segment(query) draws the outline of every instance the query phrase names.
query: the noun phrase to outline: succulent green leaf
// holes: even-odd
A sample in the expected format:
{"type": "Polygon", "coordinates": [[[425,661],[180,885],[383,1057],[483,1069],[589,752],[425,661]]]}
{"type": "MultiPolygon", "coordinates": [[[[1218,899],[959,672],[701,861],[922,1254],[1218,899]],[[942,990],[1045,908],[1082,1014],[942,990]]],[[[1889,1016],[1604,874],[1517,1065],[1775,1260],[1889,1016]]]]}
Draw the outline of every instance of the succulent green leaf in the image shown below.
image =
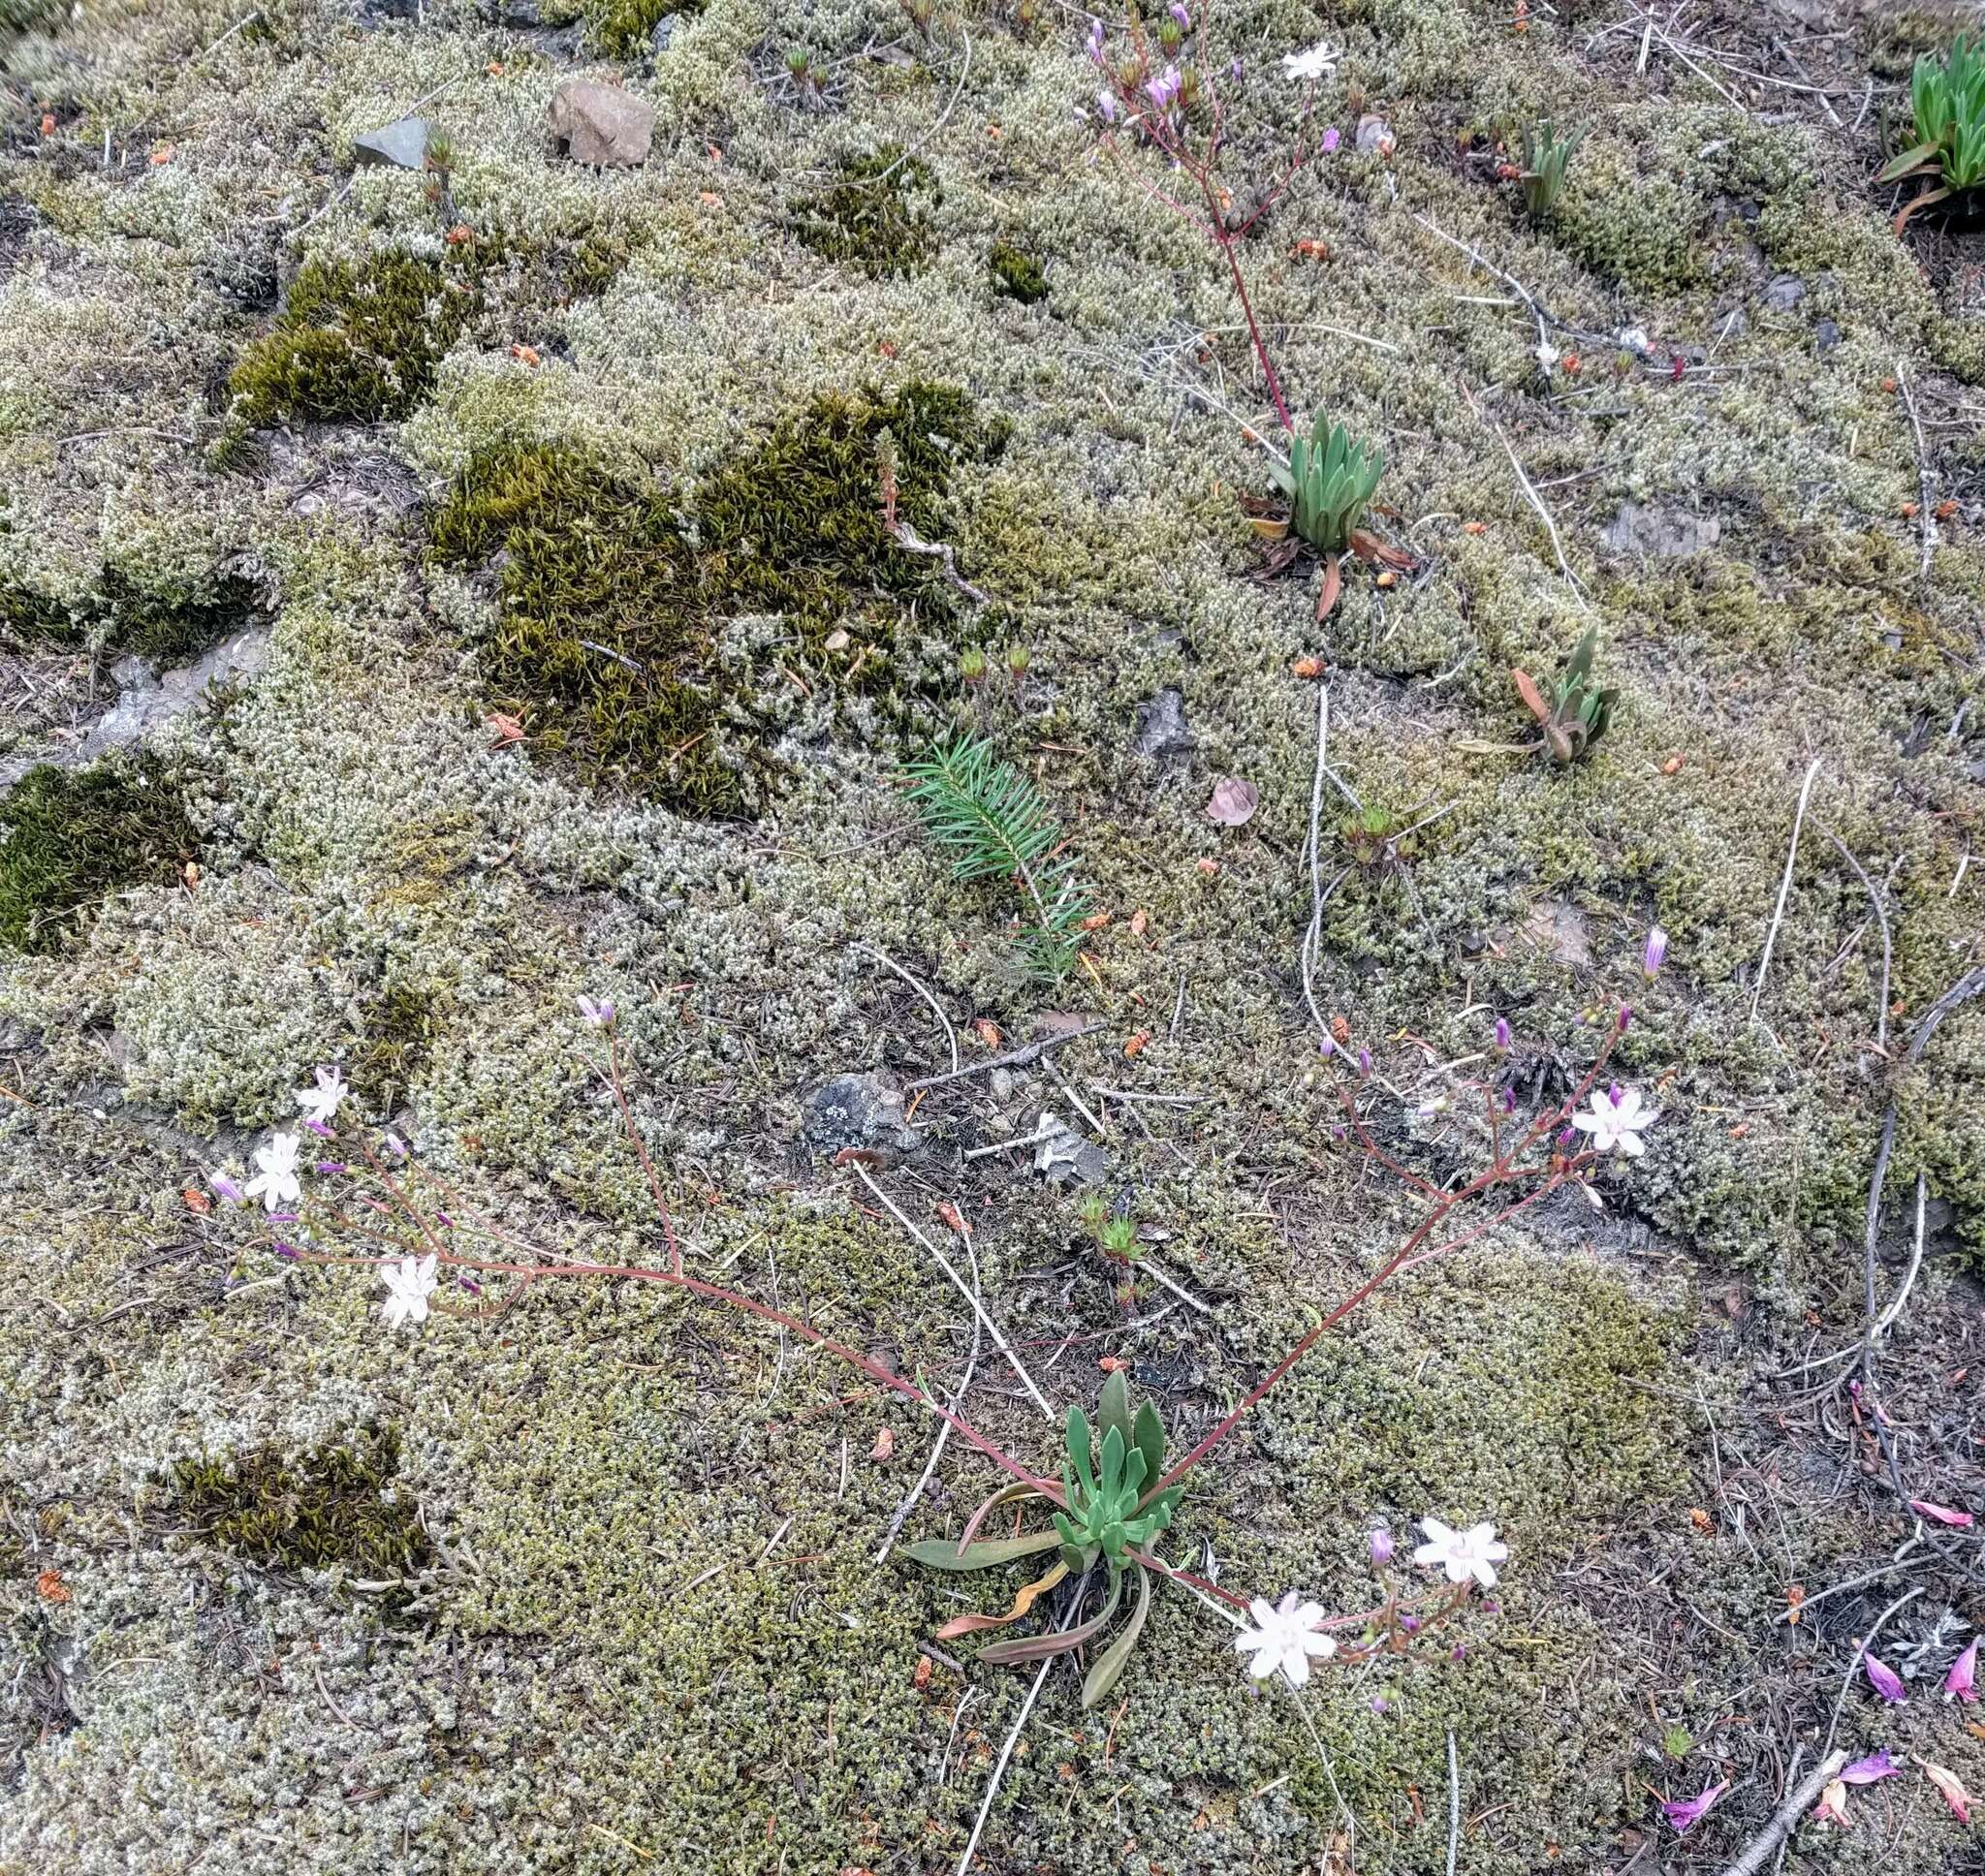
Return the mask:
{"type": "Polygon", "coordinates": [[[1145,1460],[1143,1479],[1153,1483],[1161,1476],[1166,1439],[1162,1420],[1155,1406],[1149,1400],[1138,1405],[1134,1421],[1133,1433],[1134,1445],[1145,1460]]]}
{"type": "Polygon", "coordinates": [[[1133,1429],[1127,1380],[1122,1369],[1115,1369],[1107,1378],[1100,1395],[1097,1422],[1099,1432],[1105,1437],[1112,1428],[1119,1432],[1122,1447],[1127,1450],[1132,1441],[1133,1429]]]}
{"type": "Polygon", "coordinates": [[[1067,1452],[1085,1491],[1092,1494],[1095,1487],[1094,1476],[1091,1468],[1092,1453],[1091,1427],[1086,1414],[1079,1408],[1070,1408],[1065,1434],[1067,1452]]]}
{"type": "Polygon", "coordinates": [[[1114,1504],[1121,1489],[1125,1455],[1125,1433],[1114,1424],[1110,1424],[1104,1434],[1101,1447],[1096,1497],[1106,1504],[1114,1504]]]}
{"type": "Polygon", "coordinates": [[[1094,1663],[1085,1680],[1081,1704],[1085,1709],[1091,1708],[1108,1696],[1121,1678],[1138,1641],[1149,1610],[1151,1589],[1151,1572],[1141,1567],[1138,1571],[1138,1590],[1130,1617],[1123,1630],[1094,1663]]]}
{"type": "Polygon", "coordinates": [[[949,1572],[971,1572],[994,1567],[1055,1548],[1058,1541],[1056,1531],[1046,1531],[1014,1538],[973,1543],[961,1554],[954,1541],[944,1539],[926,1541],[903,1548],[899,1553],[911,1561],[937,1570],[949,1572]]]}

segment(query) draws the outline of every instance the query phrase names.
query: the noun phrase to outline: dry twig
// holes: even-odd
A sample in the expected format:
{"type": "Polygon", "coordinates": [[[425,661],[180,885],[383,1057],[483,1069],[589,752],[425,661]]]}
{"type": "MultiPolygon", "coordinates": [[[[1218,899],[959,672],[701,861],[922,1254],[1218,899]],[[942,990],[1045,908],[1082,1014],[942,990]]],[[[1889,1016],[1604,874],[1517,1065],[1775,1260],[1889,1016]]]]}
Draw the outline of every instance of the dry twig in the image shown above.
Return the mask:
{"type": "Polygon", "coordinates": [[[1761,993],[1791,885],[1800,835],[1812,785],[1821,765],[1816,757],[1809,766],[1800,792],[1784,872],[1754,984],[1749,1019],[1755,1021],[1761,993]]]}

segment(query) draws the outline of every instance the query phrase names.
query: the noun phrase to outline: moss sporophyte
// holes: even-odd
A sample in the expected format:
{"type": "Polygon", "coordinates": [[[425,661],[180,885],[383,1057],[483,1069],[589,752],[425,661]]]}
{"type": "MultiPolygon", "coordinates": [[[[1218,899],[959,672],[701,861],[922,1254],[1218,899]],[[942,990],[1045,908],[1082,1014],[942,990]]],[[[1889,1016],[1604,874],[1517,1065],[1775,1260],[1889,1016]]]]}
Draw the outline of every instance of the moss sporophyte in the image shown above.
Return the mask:
{"type": "MultiPolygon", "coordinates": [[[[1390,1577],[1391,1540],[1370,1546],[1380,1595],[1370,1607],[1333,1614],[1296,1595],[1252,1599],[1170,1562],[1162,1553],[1194,1474],[1323,1337],[1396,1276],[1464,1246],[1568,1184],[1601,1204],[1595,1178],[1605,1158],[1637,1159],[1658,1115],[1619,1083],[1595,1092],[1628,1020],[1623,1008],[1567,1096],[1520,1110],[1513,1082],[1457,1079],[1422,1112],[1483,1161],[1467,1181],[1436,1185],[1380,1144],[1374,1129],[1387,1085],[1369,1045],[1357,1047],[1358,1072],[1341,1073],[1351,1036],[1325,1050],[1345,1146],[1399,1182],[1421,1216],[1377,1270],[1330,1307],[1226,1416],[1176,1459],[1154,1403],[1134,1401],[1121,1366],[1110,1372],[1094,1417],[1074,1405],[1061,1421],[1058,1479],[1032,1470],[915,1379],[822,1331],[799,1314],[693,1270],[677,1235],[662,1173],[649,1156],[626,1092],[615,997],[585,992],[575,999],[584,1031],[605,1046],[594,1065],[616,1106],[652,1200],[668,1257],[660,1266],[607,1265],[542,1253],[526,1238],[486,1224],[395,1136],[377,1138],[350,1117],[351,1092],[338,1069],[325,1066],[295,1094],[302,1130],[321,1138],[327,1158],[305,1163],[299,1132],[276,1130],[255,1150],[253,1176],[212,1173],[213,1195],[245,1219],[259,1198],[268,1215],[260,1244],[289,1265],[369,1268],[388,1290],[379,1320],[385,1332],[415,1331],[441,1319],[512,1310],[537,1283],[583,1278],[654,1284],[779,1329],[855,1367],[874,1385],[933,1414],[1007,1475],[953,1535],[915,1542],[901,1553],[913,1564],[943,1573],[975,1573],[1052,1553],[1048,1571],[1021,1588],[1005,1611],[958,1614],[937,1631],[946,1640],[1019,1623],[1050,1594],[1063,1593],[1062,1619],[1045,1632],[992,1642],[982,1658],[994,1665],[1029,1665],[1098,1643],[1083,1686],[1084,1704],[1101,1702],[1128,1673],[1157,1582],[1174,1582],[1235,1628],[1251,1673],[1302,1686],[1315,1662],[1346,1664],[1427,1649],[1479,1589],[1493,1587],[1508,1550],[1490,1521],[1452,1526],[1430,1512],[1413,1561],[1446,1580],[1420,1590],[1390,1577]],[[1035,1528],[981,1538],[989,1518],[1009,1507],[1023,1523],[1029,1507],[1047,1515],[1035,1528]]],[[[1087,1215],[1105,1247],[1134,1243],[1098,1208],[1087,1215]]],[[[1037,1399],[1046,1402],[1008,1338],[992,1323],[995,1341],[1037,1399]]],[[[1512,1040],[1499,1019],[1490,1058],[1501,1063],[1512,1040]]],[[[1660,946],[1650,940],[1648,969],[1658,968],[1660,946]]]]}

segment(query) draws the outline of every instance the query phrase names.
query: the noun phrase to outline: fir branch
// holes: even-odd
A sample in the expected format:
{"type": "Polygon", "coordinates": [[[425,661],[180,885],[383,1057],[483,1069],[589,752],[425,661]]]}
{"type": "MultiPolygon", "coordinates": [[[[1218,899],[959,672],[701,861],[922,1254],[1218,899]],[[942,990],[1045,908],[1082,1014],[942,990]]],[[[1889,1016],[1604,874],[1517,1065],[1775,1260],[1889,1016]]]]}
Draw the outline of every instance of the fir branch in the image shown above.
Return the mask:
{"type": "Polygon", "coordinates": [[[1003,876],[1020,882],[1029,905],[1032,926],[1023,944],[1032,967],[1056,978],[1067,969],[1087,903],[1073,877],[1073,860],[1057,855],[1062,830],[1037,788],[1011,765],[999,759],[990,739],[961,735],[936,744],[927,758],[905,767],[909,797],[919,806],[929,837],[953,855],[953,876],[961,881],[1003,876]]]}

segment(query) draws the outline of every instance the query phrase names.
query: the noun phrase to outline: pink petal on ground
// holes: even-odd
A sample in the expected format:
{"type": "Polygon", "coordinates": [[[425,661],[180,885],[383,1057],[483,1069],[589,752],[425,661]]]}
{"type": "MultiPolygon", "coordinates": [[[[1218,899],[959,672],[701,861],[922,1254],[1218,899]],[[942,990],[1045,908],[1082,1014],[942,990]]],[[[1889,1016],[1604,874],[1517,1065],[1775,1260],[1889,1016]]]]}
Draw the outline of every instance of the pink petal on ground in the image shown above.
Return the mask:
{"type": "Polygon", "coordinates": [[[1259,791],[1254,784],[1240,778],[1226,777],[1216,782],[1206,811],[1210,819],[1222,826],[1237,827],[1244,825],[1252,818],[1258,806],[1259,791]]]}
{"type": "Polygon", "coordinates": [[[1908,1506],[1920,1515],[1945,1525],[1960,1528],[1970,1528],[1976,1521],[1971,1514],[1919,1500],[1911,1499],[1908,1506]]]}
{"type": "Polygon", "coordinates": [[[1980,1641],[1975,1637],[1952,1666],[1943,1683],[1943,1691],[1947,1699],[1956,1698],[1967,1704],[1974,1704],[1978,1698],[1973,1685],[1980,1641]]]}
{"type": "Polygon", "coordinates": [[[1901,1704],[1906,1701],[1906,1692],[1901,1680],[1894,1672],[1870,1653],[1863,1655],[1863,1667],[1867,1679],[1883,1700],[1891,1704],[1901,1704]]]}
{"type": "Polygon", "coordinates": [[[1886,1777],[1900,1775],[1906,1767],[1894,1762],[1888,1749],[1885,1745],[1875,1753],[1844,1767],[1838,1776],[1846,1785],[1866,1785],[1886,1777]]]}
{"type": "Polygon", "coordinates": [[[1961,1823],[1969,1823],[1969,1796],[1957,1775],[1942,1767],[1925,1761],[1923,1768],[1926,1774],[1938,1788],[1951,1810],[1961,1823]]]}
{"type": "Polygon", "coordinates": [[[1684,1835],[1717,1803],[1729,1787],[1729,1780],[1724,1780],[1704,1790],[1697,1798],[1689,1800],[1662,1801],[1661,1808],[1677,1834],[1684,1835]]]}

